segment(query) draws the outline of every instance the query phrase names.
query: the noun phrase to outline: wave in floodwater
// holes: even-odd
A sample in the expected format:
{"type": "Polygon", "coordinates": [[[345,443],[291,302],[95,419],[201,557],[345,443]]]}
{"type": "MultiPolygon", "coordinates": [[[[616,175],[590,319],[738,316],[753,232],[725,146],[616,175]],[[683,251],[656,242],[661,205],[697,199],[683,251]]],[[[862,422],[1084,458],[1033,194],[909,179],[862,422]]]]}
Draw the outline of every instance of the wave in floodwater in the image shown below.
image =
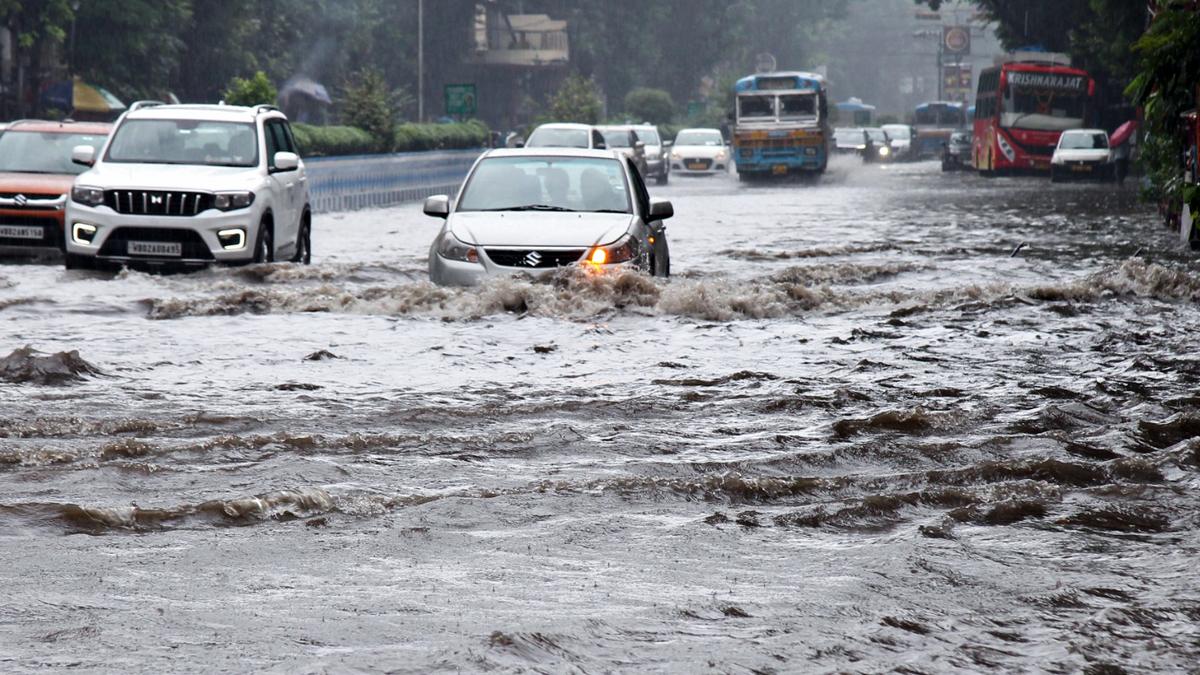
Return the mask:
{"type": "Polygon", "coordinates": [[[1081,278],[1036,285],[976,284],[927,290],[854,289],[835,285],[868,282],[923,268],[919,265],[902,263],[871,265],[830,265],[788,268],[765,279],[746,281],[723,279],[677,279],[666,282],[629,270],[601,274],[573,267],[541,281],[518,277],[496,278],[475,289],[447,288],[423,282],[353,289],[328,283],[295,289],[275,287],[243,289],[211,296],[144,300],[150,319],[245,314],[324,312],[413,316],[470,320],[506,313],[518,313],[536,316],[584,319],[617,312],[664,315],[718,321],[777,318],[801,315],[817,310],[836,311],[871,306],[902,306],[907,314],[968,302],[991,304],[1026,301],[1092,302],[1111,296],[1128,296],[1169,301],[1200,300],[1200,276],[1134,258],[1081,278]]]}

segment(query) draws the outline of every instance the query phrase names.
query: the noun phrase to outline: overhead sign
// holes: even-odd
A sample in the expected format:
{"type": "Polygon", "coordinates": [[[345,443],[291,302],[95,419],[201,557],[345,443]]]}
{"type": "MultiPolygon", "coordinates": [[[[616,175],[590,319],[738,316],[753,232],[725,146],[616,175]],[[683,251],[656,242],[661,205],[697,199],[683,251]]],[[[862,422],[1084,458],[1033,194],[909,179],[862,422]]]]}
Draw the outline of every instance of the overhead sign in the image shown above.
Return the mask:
{"type": "Polygon", "coordinates": [[[472,84],[448,84],[444,89],[446,115],[465,117],[475,116],[477,110],[476,86],[472,84]]]}
{"type": "Polygon", "coordinates": [[[943,41],[944,53],[950,55],[969,55],[971,51],[971,35],[969,26],[943,26],[943,41]]]}

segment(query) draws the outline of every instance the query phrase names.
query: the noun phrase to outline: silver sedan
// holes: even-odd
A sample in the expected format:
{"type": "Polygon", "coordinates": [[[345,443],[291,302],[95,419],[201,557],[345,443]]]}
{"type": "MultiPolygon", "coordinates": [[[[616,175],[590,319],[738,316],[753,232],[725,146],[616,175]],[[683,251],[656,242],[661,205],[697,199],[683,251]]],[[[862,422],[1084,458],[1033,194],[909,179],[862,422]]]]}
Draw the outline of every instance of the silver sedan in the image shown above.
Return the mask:
{"type": "Polygon", "coordinates": [[[430,248],[429,269],[431,281],[443,285],[476,285],[489,276],[519,273],[542,276],[566,266],[583,265],[599,269],[632,265],[658,277],[670,274],[670,257],[664,221],[675,215],[670,201],[650,198],[639,173],[628,158],[614,151],[574,149],[528,148],[492,150],[482,155],[469,172],[456,200],[443,195],[431,197],[425,202],[424,214],[446,220],[430,248]]]}

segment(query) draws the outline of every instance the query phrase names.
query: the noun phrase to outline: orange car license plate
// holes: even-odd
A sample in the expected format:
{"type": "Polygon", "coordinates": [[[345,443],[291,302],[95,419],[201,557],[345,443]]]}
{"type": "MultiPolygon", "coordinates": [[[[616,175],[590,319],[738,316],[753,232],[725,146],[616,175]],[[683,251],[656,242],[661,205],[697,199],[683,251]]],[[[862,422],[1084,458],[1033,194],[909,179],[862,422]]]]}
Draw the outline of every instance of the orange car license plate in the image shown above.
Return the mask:
{"type": "Polygon", "coordinates": [[[772,173],[775,175],[784,175],[788,173],[788,169],[787,165],[774,165],[772,168],[772,173]]]}

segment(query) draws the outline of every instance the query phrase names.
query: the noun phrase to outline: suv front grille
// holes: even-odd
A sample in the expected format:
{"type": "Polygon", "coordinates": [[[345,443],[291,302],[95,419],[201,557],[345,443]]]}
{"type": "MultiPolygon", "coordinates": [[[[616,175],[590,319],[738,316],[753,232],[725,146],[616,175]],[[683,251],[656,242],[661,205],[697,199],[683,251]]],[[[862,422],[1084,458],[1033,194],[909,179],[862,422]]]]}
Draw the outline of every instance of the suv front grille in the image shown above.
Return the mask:
{"type": "Polygon", "coordinates": [[[172,192],[141,190],[107,190],[105,194],[105,205],[119,213],[130,215],[181,216],[193,216],[213,207],[214,195],[200,192],[172,192]]]}
{"type": "Polygon", "coordinates": [[[99,252],[99,256],[108,256],[125,257],[130,256],[127,246],[128,241],[153,242],[176,242],[182,245],[181,259],[197,259],[210,260],[214,259],[208,247],[198,233],[190,229],[158,228],[128,227],[119,227],[110,234],[99,252]]]}
{"type": "Polygon", "coordinates": [[[505,249],[486,248],[486,254],[496,264],[504,267],[531,268],[535,269],[560,267],[570,265],[579,261],[586,252],[586,249],[554,250],[505,249]]]}

